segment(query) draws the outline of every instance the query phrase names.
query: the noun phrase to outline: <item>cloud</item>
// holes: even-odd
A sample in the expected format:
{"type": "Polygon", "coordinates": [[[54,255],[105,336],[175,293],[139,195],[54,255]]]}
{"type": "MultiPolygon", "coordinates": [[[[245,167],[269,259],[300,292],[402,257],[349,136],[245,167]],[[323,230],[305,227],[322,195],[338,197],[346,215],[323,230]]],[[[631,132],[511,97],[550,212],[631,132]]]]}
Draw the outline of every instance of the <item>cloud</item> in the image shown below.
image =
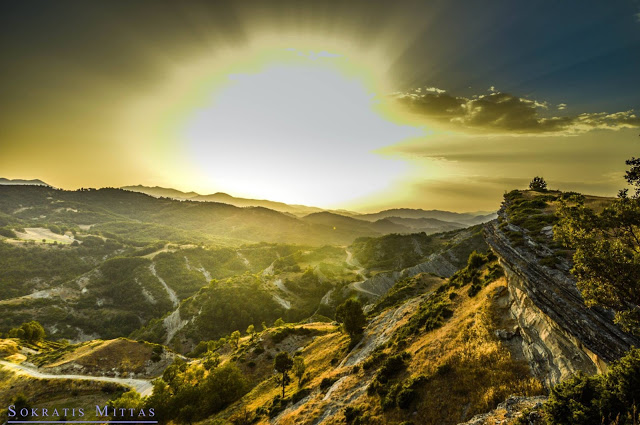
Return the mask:
{"type": "MultiPolygon", "coordinates": [[[[458,129],[477,130],[488,133],[510,133],[525,134],[548,133],[579,133],[596,129],[615,130],[640,126],[640,117],[632,110],[614,113],[584,113],[577,116],[544,116],[541,112],[548,110],[549,106],[547,102],[517,96],[496,90],[492,85],[488,94],[465,97],[452,95],[443,90],[432,87],[417,90],[407,93],[395,93],[391,96],[400,104],[428,120],[434,120],[458,129]]],[[[557,109],[562,110],[566,109],[566,104],[558,104],[557,109]]]]}
{"type": "Polygon", "coordinates": [[[567,104],[561,103],[557,105],[557,109],[560,110],[565,110],[567,106],[567,104]]]}

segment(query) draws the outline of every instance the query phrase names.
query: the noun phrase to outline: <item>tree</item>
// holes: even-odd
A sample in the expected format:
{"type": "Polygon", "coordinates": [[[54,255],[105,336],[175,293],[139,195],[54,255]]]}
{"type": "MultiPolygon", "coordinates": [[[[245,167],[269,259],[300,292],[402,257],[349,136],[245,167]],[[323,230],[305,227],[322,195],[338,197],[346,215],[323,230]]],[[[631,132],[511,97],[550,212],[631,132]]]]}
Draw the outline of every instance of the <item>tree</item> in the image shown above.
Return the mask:
{"type": "Polygon", "coordinates": [[[632,166],[626,177],[628,183],[636,187],[636,193],[630,198],[627,190],[621,190],[618,198],[613,201],[599,213],[586,206],[582,196],[573,196],[568,203],[563,203],[558,210],[560,220],[554,231],[556,239],[565,245],[576,249],[573,259],[574,265],[571,271],[576,278],[578,287],[581,291],[587,305],[600,305],[615,311],[615,321],[626,331],[640,335],[640,159],[633,158],[626,163],[632,166]]]}
{"type": "Polygon", "coordinates": [[[546,191],[547,189],[547,184],[543,177],[535,176],[531,182],[530,181],[529,188],[530,190],[541,191],[546,191]]]}
{"type": "Polygon", "coordinates": [[[363,329],[366,324],[366,319],[363,312],[361,304],[358,300],[353,299],[349,299],[339,306],[336,311],[336,318],[342,323],[345,330],[350,336],[353,339],[363,333],[363,329]]]}
{"type": "Polygon", "coordinates": [[[249,325],[246,331],[246,332],[250,337],[251,341],[253,341],[255,337],[255,327],[252,323],[251,325],[249,325]]]}
{"type": "MultiPolygon", "coordinates": [[[[640,158],[631,157],[633,158],[625,161],[626,165],[630,165],[630,169],[626,171],[625,175],[625,179],[629,185],[633,187],[635,191],[632,198],[636,199],[640,198],[640,158]]],[[[621,197],[626,197],[628,192],[625,188],[621,193],[621,197]]]]}
{"type": "Polygon", "coordinates": [[[23,339],[28,342],[34,343],[43,340],[46,335],[46,333],[44,329],[40,323],[36,321],[32,321],[24,323],[19,327],[13,329],[9,331],[9,337],[23,339]]]}
{"type": "Polygon", "coordinates": [[[294,375],[298,378],[298,386],[300,386],[301,381],[306,369],[306,366],[304,360],[302,356],[299,355],[294,357],[293,362],[293,371],[294,375]]]}
{"type": "Polygon", "coordinates": [[[207,352],[205,359],[202,364],[203,364],[203,367],[207,370],[211,370],[217,368],[220,363],[219,356],[217,353],[211,352],[207,352]]]}
{"type": "Polygon", "coordinates": [[[287,379],[287,373],[293,366],[294,362],[288,353],[283,351],[276,356],[274,360],[274,367],[277,372],[282,373],[282,397],[284,400],[285,394],[285,387],[287,379]]]}
{"type": "Polygon", "coordinates": [[[240,332],[236,330],[230,335],[229,339],[229,343],[236,349],[238,349],[239,343],[240,338],[241,336],[240,332]]]}
{"type": "Polygon", "coordinates": [[[119,398],[108,401],[107,404],[110,408],[115,409],[119,409],[123,408],[128,410],[129,409],[133,409],[137,410],[143,408],[144,408],[144,401],[136,390],[131,390],[121,395],[119,398]]]}
{"type": "Polygon", "coordinates": [[[283,319],[282,318],[278,318],[274,323],[275,328],[276,327],[280,327],[284,325],[285,323],[283,319]]]}

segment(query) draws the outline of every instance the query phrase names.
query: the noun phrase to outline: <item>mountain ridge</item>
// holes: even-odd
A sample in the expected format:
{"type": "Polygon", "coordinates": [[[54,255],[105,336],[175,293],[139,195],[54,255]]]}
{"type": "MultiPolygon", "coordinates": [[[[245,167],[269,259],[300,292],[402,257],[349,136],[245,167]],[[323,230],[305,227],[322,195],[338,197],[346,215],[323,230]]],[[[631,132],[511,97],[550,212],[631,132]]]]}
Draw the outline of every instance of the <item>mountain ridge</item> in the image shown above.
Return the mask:
{"type": "Polygon", "coordinates": [[[0,176],[0,185],[29,185],[46,186],[51,187],[50,185],[41,180],[37,179],[15,179],[1,178],[0,176]]]}

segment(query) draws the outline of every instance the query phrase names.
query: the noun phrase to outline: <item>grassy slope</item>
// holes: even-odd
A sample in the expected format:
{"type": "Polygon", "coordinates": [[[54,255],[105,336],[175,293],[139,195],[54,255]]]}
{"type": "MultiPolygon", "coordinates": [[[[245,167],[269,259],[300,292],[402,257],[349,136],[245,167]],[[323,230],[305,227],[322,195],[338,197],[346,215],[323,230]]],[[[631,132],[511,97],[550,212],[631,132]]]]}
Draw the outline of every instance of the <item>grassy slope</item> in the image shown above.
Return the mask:
{"type": "Polygon", "coordinates": [[[95,340],[73,345],[66,346],[56,350],[44,352],[29,359],[34,364],[43,369],[43,373],[61,373],[65,371],[69,371],[83,374],[98,376],[111,376],[116,373],[120,376],[125,376],[130,373],[134,373],[136,377],[155,377],[176,357],[165,348],[161,346],[140,341],[135,341],[124,338],[119,338],[112,340],[95,340]],[[169,356],[161,356],[168,351],[169,356]]]}
{"type": "MultiPolygon", "coordinates": [[[[301,387],[295,382],[287,386],[286,398],[291,398],[303,388],[310,389],[309,398],[282,413],[278,418],[281,424],[311,424],[327,411],[335,412],[325,423],[344,423],[344,406],[339,402],[347,401],[370,423],[397,423],[419,417],[420,423],[454,424],[493,408],[511,394],[533,395],[542,393],[542,386],[530,376],[529,368],[517,350],[519,344],[501,340],[496,336],[495,330],[513,327],[505,306],[504,279],[500,278],[487,285],[474,297],[467,296],[468,284],[458,287],[445,284],[444,290],[416,298],[414,292],[404,290],[406,297],[398,296],[378,315],[371,318],[370,323],[379,323],[389,314],[404,311],[400,320],[393,322],[391,338],[356,367],[339,365],[348,353],[348,338],[342,333],[334,332],[318,337],[301,350],[307,366],[306,376],[301,387]],[[425,312],[412,306],[428,304],[435,297],[440,297],[452,313],[448,318],[441,317],[441,326],[428,332],[423,326],[415,333],[405,331],[425,312]],[[381,386],[383,395],[365,392],[364,387],[380,376],[385,360],[404,352],[410,355],[404,366],[381,386]],[[397,407],[390,399],[398,395],[393,393],[410,386],[414,391],[414,398],[406,409],[397,407]],[[324,378],[331,380],[342,378],[326,401],[327,388],[319,391],[320,384],[324,378]]],[[[240,401],[205,423],[222,423],[235,415],[253,417],[257,423],[269,423],[269,415],[262,412],[272,406],[280,391],[276,377],[272,375],[257,386],[240,401]]],[[[442,284],[441,280],[419,276],[406,286],[414,285],[425,289],[427,293],[442,284]]],[[[261,363],[265,376],[269,376],[270,364],[261,363]]],[[[487,275],[486,266],[480,275],[487,275]]],[[[290,346],[281,349],[296,350],[290,346]]]]}

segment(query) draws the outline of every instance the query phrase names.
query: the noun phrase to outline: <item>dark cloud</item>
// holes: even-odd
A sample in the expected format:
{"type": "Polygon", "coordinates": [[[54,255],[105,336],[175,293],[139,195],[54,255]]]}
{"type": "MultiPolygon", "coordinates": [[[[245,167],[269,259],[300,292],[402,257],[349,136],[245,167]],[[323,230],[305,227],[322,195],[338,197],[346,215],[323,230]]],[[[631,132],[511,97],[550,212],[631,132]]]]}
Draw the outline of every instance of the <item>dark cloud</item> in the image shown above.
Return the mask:
{"type": "MultiPolygon", "coordinates": [[[[414,113],[421,115],[427,119],[439,121],[459,128],[483,130],[489,132],[529,134],[542,133],[578,133],[596,129],[606,129],[615,130],[640,126],[640,119],[634,110],[614,113],[586,113],[576,116],[544,116],[540,113],[548,109],[547,103],[497,91],[492,87],[489,94],[474,96],[470,98],[454,96],[440,89],[434,88],[418,89],[410,93],[397,93],[393,95],[396,101],[414,113]]],[[[563,110],[567,105],[560,104],[558,109],[563,110]]]]}

